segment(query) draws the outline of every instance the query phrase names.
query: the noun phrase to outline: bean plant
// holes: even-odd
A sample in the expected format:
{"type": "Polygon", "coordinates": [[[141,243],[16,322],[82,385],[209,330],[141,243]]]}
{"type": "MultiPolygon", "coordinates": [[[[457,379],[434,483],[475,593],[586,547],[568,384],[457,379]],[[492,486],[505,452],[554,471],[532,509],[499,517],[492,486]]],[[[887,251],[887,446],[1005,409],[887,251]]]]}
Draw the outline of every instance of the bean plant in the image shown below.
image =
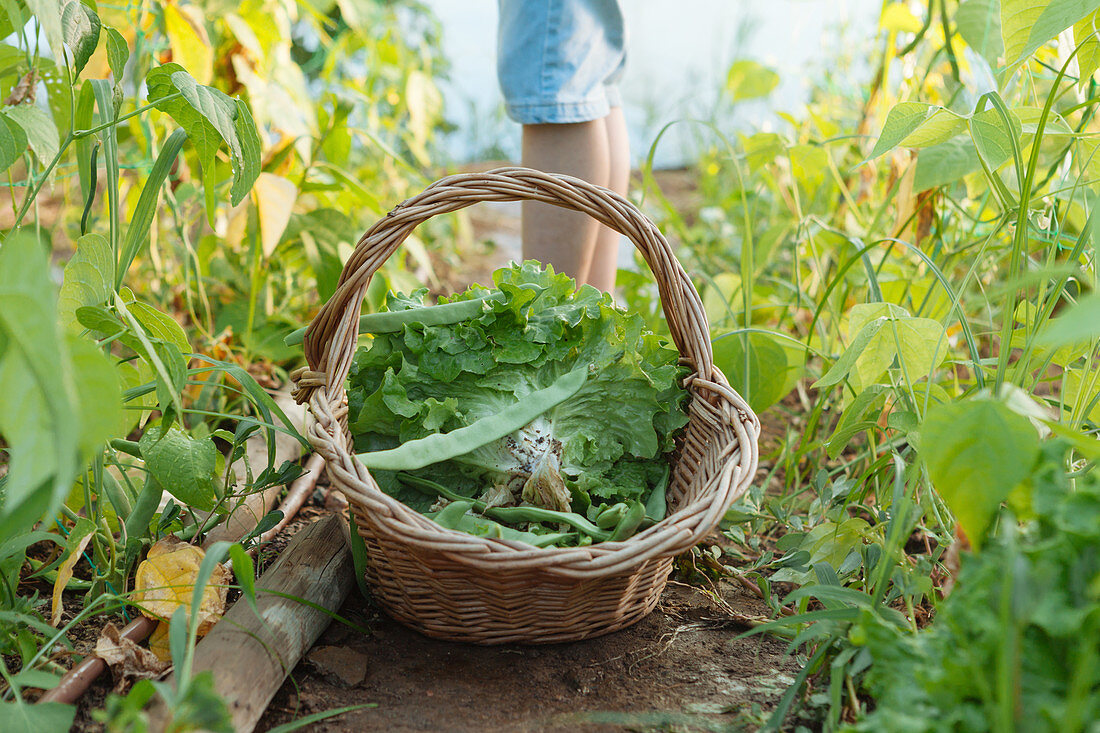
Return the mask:
{"type": "MultiPolygon", "coordinates": [[[[860,719],[883,686],[862,689],[870,668],[922,634],[953,586],[952,609],[983,603],[979,580],[969,601],[966,567],[1034,518],[1032,492],[1046,491],[1051,463],[1073,484],[1099,456],[1100,392],[1096,215],[1097,3],[966,0],[921,6],[884,2],[870,84],[853,100],[844,83],[854,71],[841,65],[822,79],[805,111],[782,115],[777,130],[733,133],[713,123],[704,130],[713,142],[697,164],[699,212],[678,211],[648,173],[643,196],[700,288],[710,321],[716,362],[764,419],[762,479],[727,516],[725,560],[754,585],[778,617],[766,630],[787,635],[805,666],[764,727],[776,730],[796,708],[831,731],[860,719]],[[1054,457],[1043,448],[1054,436],[1065,442],[1054,457]],[[878,629],[877,645],[865,642],[870,628],[878,629]]],[[[969,671],[988,675],[990,730],[1024,730],[1035,714],[1019,695],[1048,674],[1018,657],[998,658],[998,668],[969,671]]],[[[730,71],[727,104],[767,95],[779,77],[756,62],[740,61],[730,71]]],[[[637,274],[623,273],[628,301],[660,325],[649,285],[637,274]]],[[[1084,730],[1080,706],[1055,719],[1053,730],[1084,730]]],[[[949,729],[948,718],[931,715],[912,730],[949,729]]],[[[1023,577],[1017,593],[1039,592],[1023,577]]],[[[1089,646],[1086,664],[1096,664],[1098,652],[1089,646]]]]}

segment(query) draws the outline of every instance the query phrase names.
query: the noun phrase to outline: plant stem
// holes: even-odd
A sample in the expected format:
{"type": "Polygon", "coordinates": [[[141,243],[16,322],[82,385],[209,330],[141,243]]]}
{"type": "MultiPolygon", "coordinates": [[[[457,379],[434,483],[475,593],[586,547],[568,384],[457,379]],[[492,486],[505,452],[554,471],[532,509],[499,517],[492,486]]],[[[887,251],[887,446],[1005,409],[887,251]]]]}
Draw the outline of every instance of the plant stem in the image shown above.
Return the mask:
{"type": "Polygon", "coordinates": [[[121,122],[130,119],[158,106],[164,102],[171,101],[182,96],[182,92],[176,92],[161,99],[156,102],[149,103],[115,119],[86,130],[73,131],[70,136],[74,139],[79,139],[116,125],[121,122]]]}

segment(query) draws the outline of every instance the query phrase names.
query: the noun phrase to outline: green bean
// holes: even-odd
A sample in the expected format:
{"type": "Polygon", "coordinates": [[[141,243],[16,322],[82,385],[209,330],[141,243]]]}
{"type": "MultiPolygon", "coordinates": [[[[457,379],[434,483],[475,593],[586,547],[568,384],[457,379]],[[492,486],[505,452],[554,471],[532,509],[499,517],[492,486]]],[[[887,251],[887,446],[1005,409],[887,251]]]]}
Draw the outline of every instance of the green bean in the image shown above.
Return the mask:
{"type": "Polygon", "coordinates": [[[501,439],[521,429],[540,415],[568,399],[578,392],[587,379],[587,366],[582,366],[559,377],[549,386],[529,394],[495,414],[480,419],[471,424],[447,433],[438,433],[402,444],[396,448],[357,454],[357,458],[369,468],[398,471],[413,470],[463,455],[494,441],[501,439]]]}
{"type": "Polygon", "coordinates": [[[522,542],[540,548],[555,544],[569,537],[570,533],[558,533],[538,534],[514,529],[480,516],[467,514],[478,502],[466,499],[453,501],[433,516],[433,520],[445,528],[462,531],[475,536],[488,537],[522,542]]]}
{"type": "Polygon", "coordinates": [[[645,518],[655,523],[664,519],[667,513],[667,503],[666,494],[670,476],[671,466],[666,464],[661,479],[651,492],[645,504],[645,518]]]}
{"type": "Polygon", "coordinates": [[[640,502],[631,500],[629,507],[622,517],[607,541],[620,541],[628,538],[635,533],[645,518],[645,506],[640,502]]]}
{"type": "MultiPolygon", "coordinates": [[[[608,539],[611,533],[598,527],[579,514],[529,506],[515,507],[489,507],[483,502],[474,500],[473,507],[487,516],[506,522],[516,523],[529,522],[544,522],[566,524],[586,535],[600,541],[608,539]]],[[[402,483],[429,495],[440,495],[453,501],[469,501],[469,499],[431,480],[405,473],[399,473],[397,477],[402,483]]]]}
{"type": "MultiPolygon", "coordinates": [[[[393,311],[385,311],[361,315],[359,322],[359,333],[385,333],[401,331],[406,324],[419,323],[426,326],[449,325],[473,318],[481,313],[485,300],[503,301],[503,294],[497,292],[473,299],[393,311]]],[[[290,346],[302,343],[307,328],[302,328],[294,331],[284,339],[285,345],[290,346]]]]}
{"type": "Polygon", "coordinates": [[[623,515],[627,512],[628,506],[624,501],[608,506],[603,510],[599,514],[596,518],[596,523],[600,528],[610,530],[617,526],[623,515]]]}

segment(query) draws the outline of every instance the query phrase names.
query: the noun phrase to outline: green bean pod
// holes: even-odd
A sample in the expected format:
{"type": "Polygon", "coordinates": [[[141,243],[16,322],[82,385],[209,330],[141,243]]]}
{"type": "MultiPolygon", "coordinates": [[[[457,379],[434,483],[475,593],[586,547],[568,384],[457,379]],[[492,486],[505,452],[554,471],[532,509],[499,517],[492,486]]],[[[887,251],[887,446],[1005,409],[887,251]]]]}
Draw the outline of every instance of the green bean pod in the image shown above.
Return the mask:
{"type": "MultiPolygon", "coordinates": [[[[611,537],[611,532],[600,528],[579,514],[559,511],[530,506],[514,507],[488,507],[484,502],[473,500],[473,507],[487,516],[506,522],[514,523],[533,522],[545,522],[569,525],[583,534],[598,541],[603,541],[611,537]]],[[[442,496],[454,502],[471,500],[431,480],[400,472],[397,477],[399,481],[431,496],[442,496]]]]}
{"type": "Polygon", "coordinates": [[[627,539],[635,533],[642,523],[646,515],[645,505],[637,501],[631,501],[628,508],[621,518],[608,539],[608,541],[621,541],[627,539]]]}
{"type": "MultiPolygon", "coordinates": [[[[503,295],[498,292],[473,299],[393,311],[384,311],[362,315],[359,320],[359,333],[387,333],[401,331],[406,324],[419,323],[426,326],[449,325],[473,318],[481,313],[485,300],[503,300],[503,295]]],[[[287,347],[302,343],[307,328],[300,328],[289,334],[284,340],[287,347]]]]}
{"type": "Polygon", "coordinates": [[[620,502],[607,506],[596,518],[596,523],[600,528],[610,530],[617,526],[622,517],[628,509],[628,505],[624,502],[620,502]]]}
{"type": "Polygon", "coordinates": [[[667,503],[666,494],[672,466],[665,464],[664,471],[661,479],[658,483],[652,490],[645,504],[645,518],[655,523],[664,519],[667,513],[667,503]]]}
{"type": "Polygon", "coordinates": [[[519,430],[542,414],[575,395],[587,380],[587,366],[582,366],[559,377],[548,387],[531,393],[499,412],[447,433],[438,433],[402,444],[396,448],[357,454],[357,458],[368,468],[397,471],[409,471],[461,456],[519,430]]]}

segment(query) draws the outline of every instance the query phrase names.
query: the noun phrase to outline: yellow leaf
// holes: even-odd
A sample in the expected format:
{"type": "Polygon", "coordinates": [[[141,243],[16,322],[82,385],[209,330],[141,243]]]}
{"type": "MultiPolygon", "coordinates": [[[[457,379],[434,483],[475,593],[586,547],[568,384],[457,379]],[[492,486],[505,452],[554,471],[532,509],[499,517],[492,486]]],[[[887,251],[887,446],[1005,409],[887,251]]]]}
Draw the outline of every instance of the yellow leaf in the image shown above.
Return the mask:
{"type": "MultiPolygon", "coordinates": [[[[204,556],[203,549],[186,544],[171,536],[151,546],[146,559],[136,571],[133,600],[147,617],[168,621],[178,607],[183,606],[187,614],[191,614],[191,600],[198,571],[204,556]]],[[[198,634],[202,636],[214,625],[224,612],[230,574],[225,567],[217,565],[203,592],[199,612],[198,634]]]]}
{"type": "Polygon", "coordinates": [[[261,172],[254,186],[253,191],[259,215],[262,250],[265,257],[270,257],[282,236],[290,219],[297,194],[296,186],[288,179],[266,172],[261,172]]]}
{"type": "Polygon", "coordinates": [[[922,22],[914,16],[905,3],[892,3],[884,7],[880,22],[883,29],[892,32],[905,32],[914,33],[919,32],[922,26],[922,22]]]}
{"type": "Polygon", "coordinates": [[[169,632],[170,624],[165,621],[160,621],[152,633],[148,641],[149,649],[159,660],[167,662],[171,660],[171,655],[169,639],[169,632]]]}
{"type": "Polygon", "coordinates": [[[62,594],[72,577],[74,568],[95,532],[95,525],[89,520],[81,518],[70,534],[70,545],[76,535],[77,543],[71,550],[69,554],[59,567],[53,589],[51,612],[51,625],[58,626],[63,610],[62,594]]]}
{"type": "Polygon", "coordinates": [[[165,30],[172,50],[173,60],[179,63],[201,84],[210,84],[213,72],[213,51],[201,17],[193,6],[182,6],[174,4],[164,4],[165,30]]]}

